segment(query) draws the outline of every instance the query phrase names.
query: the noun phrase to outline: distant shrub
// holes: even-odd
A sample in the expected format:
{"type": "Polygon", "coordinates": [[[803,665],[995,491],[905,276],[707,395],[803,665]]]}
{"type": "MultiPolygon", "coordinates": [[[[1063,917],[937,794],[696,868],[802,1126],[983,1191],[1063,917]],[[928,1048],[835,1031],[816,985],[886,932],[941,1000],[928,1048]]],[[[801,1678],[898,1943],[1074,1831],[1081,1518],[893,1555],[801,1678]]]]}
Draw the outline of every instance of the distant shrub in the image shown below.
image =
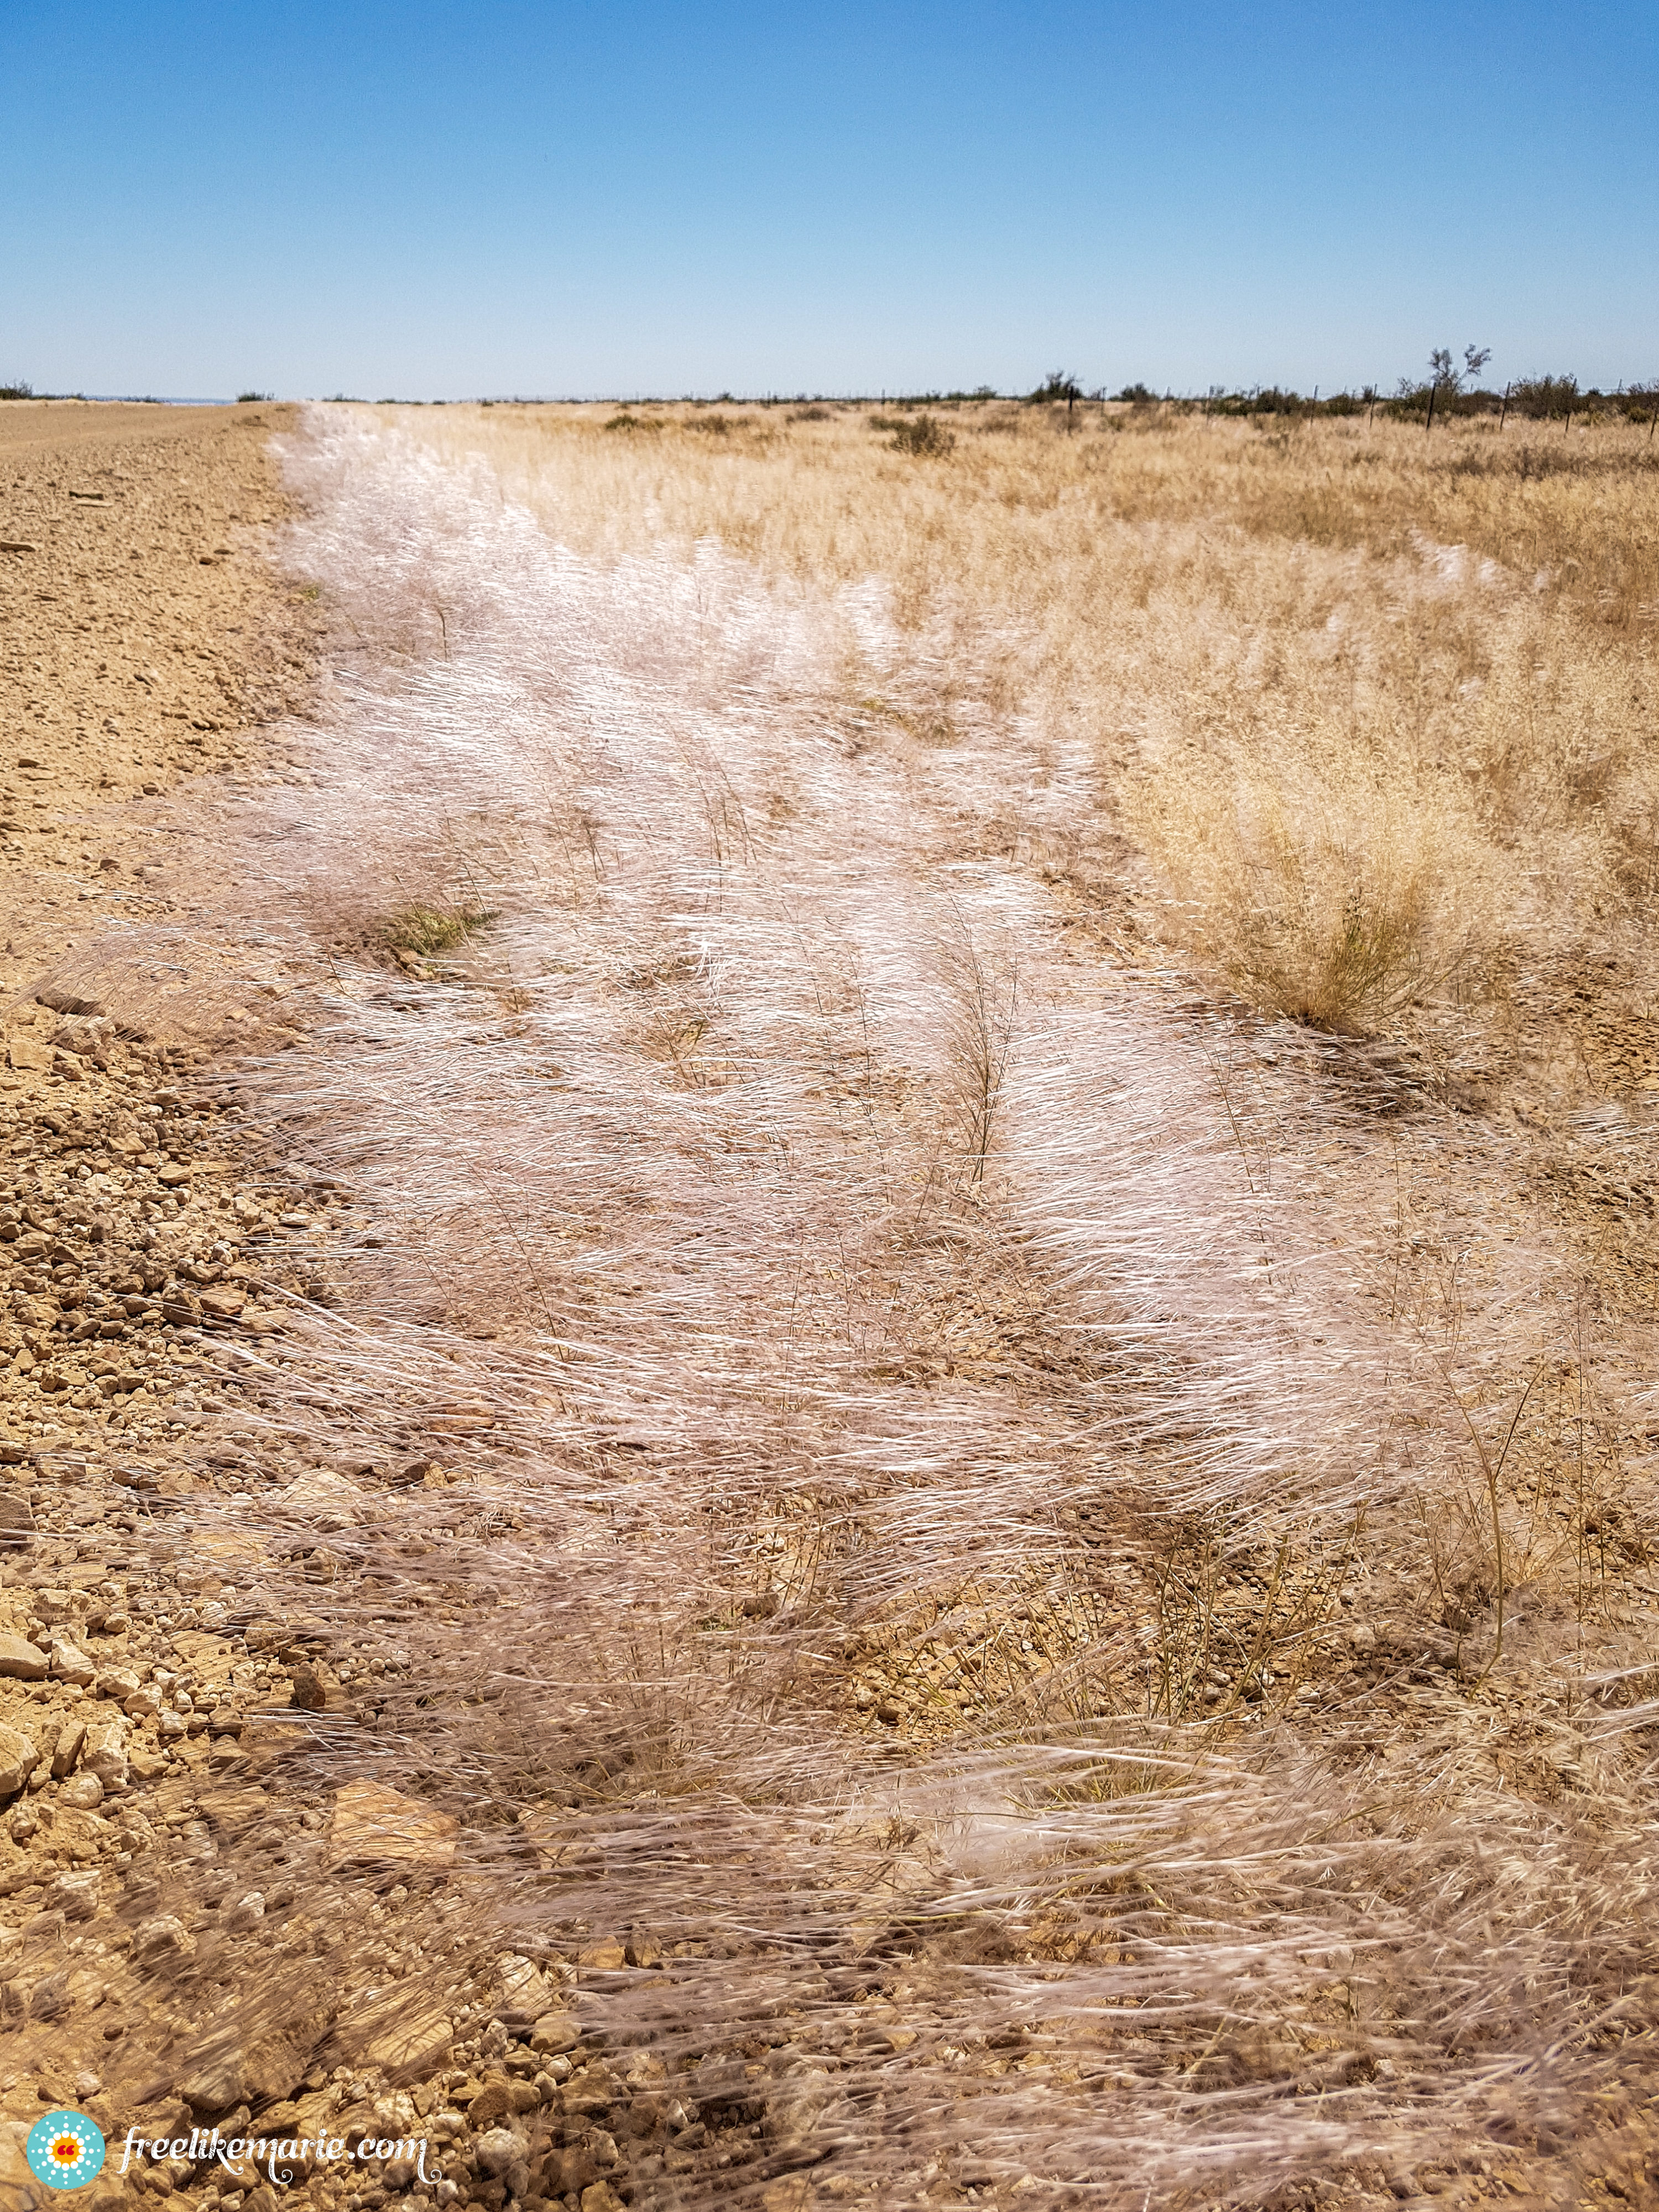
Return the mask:
{"type": "Polygon", "coordinates": [[[31,398],[34,396],[32,386],[26,381],[21,380],[0,386],[0,400],[17,400],[31,398]]]}
{"type": "Polygon", "coordinates": [[[814,404],[795,409],[789,413],[786,419],[792,422],[819,422],[833,419],[833,410],[826,406],[814,404]]]}
{"type": "Polygon", "coordinates": [[[918,457],[939,457],[949,453],[956,443],[954,434],[930,414],[922,413],[912,420],[896,423],[890,443],[892,450],[918,457]]]}
{"type": "Polygon", "coordinates": [[[1085,396],[1082,387],[1074,376],[1063,370],[1056,370],[1049,373],[1043,382],[1028,395],[1028,404],[1038,404],[1064,402],[1070,405],[1085,396]]]}
{"type": "Polygon", "coordinates": [[[641,431],[653,432],[659,430],[663,427],[660,420],[638,416],[624,408],[607,420],[602,427],[607,431],[629,433],[641,431]]]}
{"type": "Polygon", "coordinates": [[[240,392],[236,399],[238,404],[271,402],[275,397],[273,392],[253,390],[240,392]]]}
{"type": "Polygon", "coordinates": [[[1121,389],[1114,397],[1119,402],[1144,405],[1158,404],[1158,396],[1144,383],[1137,381],[1121,389]]]}
{"type": "Polygon", "coordinates": [[[1539,374],[1516,381],[1510,388],[1509,410],[1534,418],[1548,418],[1570,413],[1577,408],[1581,397],[1576,375],[1539,374]]]}
{"type": "Polygon", "coordinates": [[[727,436],[735,429],[749,427],[753,418],[740,416],[730,416],[716,412],[694,416],[684,422],[682,427],[690,431],[710,436],[727,436]]]}

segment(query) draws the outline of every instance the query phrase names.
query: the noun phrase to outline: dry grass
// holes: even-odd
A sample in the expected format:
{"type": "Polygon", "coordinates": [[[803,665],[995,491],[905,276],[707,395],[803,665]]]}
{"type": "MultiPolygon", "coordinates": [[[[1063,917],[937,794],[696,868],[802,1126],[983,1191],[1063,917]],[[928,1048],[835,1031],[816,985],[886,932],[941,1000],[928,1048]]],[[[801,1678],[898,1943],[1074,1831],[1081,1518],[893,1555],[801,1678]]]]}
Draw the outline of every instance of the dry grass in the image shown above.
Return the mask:
{"type": "Polygon", "coordinates": [[[846,698],[946,734],[966,710],[1020,728],[1042,780],[993,809],[986,834],[1073,878],[1089,897],[1118,902],[1127,839],[1147,927],[1216,969],[1260,1006],[1335,1029],[1376,1030],[1412,1001],[1476,1001],[1498,989],[1511,961],[1645,933],[1659,798],[1649,736],[1655,709],[1652,647],[1659,610],[1659,467],[1640,428],[1460,425],[1437,434],[1354,420],[1271,429],[1150,409],[1093,415],[1071,436],[1059,410],[960,410],[953,449],[894,452],[855,410],[821,420],[655,410],[638,416],[662,434],[617,440],[592,410],[448,411],[419,420],[422,440],[455,458],[473,452],[567,544],[607,559],[647,544],[714,541],[798,587],[856,593],[876,578],[916,696],[891,696],[893,667],[854,621],[847,641],[846,698]]]}
{"type": "Polygon", "coordinates": [[[319,414],[293,460],[313,515],[295,550],[364,658],[296,810],[305,840],[270,834],[270,896],[313,911],[369,882],[418,884],[440,915],[486,903],[499,919],[418,988],[343,965],[334,1031],[247,1080],[296,1158],[357,1189],[386,1236],[353,1254],[349,1324],[319,1304],[229,1361],[248,1402],[313,1460],[442,1464],[437,1487],[369,1485],[303,1542],[304,1504],[235,1516],[268,1601],[389,1681],[380,1726],[319,1761],[380,1771],[460,1817],[469,1935],[562,1957],[643,1930],[666,1965],[583,1978],[583,2019],[615,2051],[646,2043],[759,2131],[737,2173],[688,2176],[681,2201],[814,2203],[1241,2202],[1296,2187],[1381,2199],[1383,2170],[1522,2155],[1555,2187],[1607,2085],[1650,2065],[1652,1506],[1646,1339],[1623,1323],[1517,1139],[1460,1123],[1344,1036],[1492,994],[1516,957],[1645,926],[1617,857],[1641,796],[1644,630],[1413,543],[1408,433],[1376,432],[1401,535],[1376,551],[1316,543],[1288,521],[1327,427],[1285,442],[1190,420],[1106,431],[1002,409],[956,416],[950,452],[896,452],[858,416],[604,412],[319,414]],[[1293,1023],[1224,1018],[1200,965],[1293,1023]],[[1281,535],[1244,512],[1279,473],[1281,535]]]}

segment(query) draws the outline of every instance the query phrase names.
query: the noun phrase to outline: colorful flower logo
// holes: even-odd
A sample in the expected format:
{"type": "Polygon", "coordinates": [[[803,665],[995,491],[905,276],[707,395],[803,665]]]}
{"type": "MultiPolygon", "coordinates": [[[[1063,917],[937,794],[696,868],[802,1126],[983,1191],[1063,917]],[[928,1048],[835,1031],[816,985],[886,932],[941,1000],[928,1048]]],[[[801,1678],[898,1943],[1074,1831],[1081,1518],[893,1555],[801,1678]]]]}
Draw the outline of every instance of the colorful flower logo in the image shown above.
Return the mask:
{"type": "Polygon", "coordinates": [[[66,2109],[47,2112],[31,2128],[26,2142],[26,2158],[31,2172],[49,2188],[68,2191],[81,2188],[96,2178],[105,2162],[105,2139],[97,2126],[82,2114],[66,2109]]]}

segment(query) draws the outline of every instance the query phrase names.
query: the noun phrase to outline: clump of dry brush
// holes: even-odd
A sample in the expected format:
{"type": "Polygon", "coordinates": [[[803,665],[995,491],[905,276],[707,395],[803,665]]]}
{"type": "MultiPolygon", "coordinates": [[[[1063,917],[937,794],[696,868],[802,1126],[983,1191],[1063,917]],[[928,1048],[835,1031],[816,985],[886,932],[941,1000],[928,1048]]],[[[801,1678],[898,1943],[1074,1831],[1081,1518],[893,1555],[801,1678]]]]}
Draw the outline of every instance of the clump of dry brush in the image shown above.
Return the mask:
{"type": "Polygon", "coordinates": [[[933,712],[880,590],[776,588],[714,546],[595,562],[566,549],[479,464],[457,468],[399,429],[337,411],[316,415],[289,459],[312,516],[293,549],[362,651],[337,691],[283,898],[319,921],[383,883],[392,911],[495,918],[420,951],[443,963],[422,981],[344,963],[333,1030],[248,1079],[247,1095],[300,1162],[351,1184],[380,1217],[386,1241],[335,1257],[354,1279],[344,1314],[297,1307],[284,1339],[229,1354],[250,1405],[312,1459],[379,1471],[255,1510],[266,1580],[326,1650],[390,1664],[378,1733],[317,1745],[321,1775],[378,1776],[461,1820],[455,1890],[479,1939],[561,1960],[615,1941],[579,1993],[592,2033],[690,2069],[703,2097],[763,2115],[750,2166],[678,2184],[689,2204],[800,2176],[830,2197],[896,2206],[954,2188],[1135,2202],[1250,2197],[1376,2154],[1398,2161],[1570,2136],[1611,2039],[1648,2026],[1642,1983],[1655,1881],[1640,1690],[1577,1683],[1556,1735],[1597,1771],[1593,1794],[1507,1790],[1461,1690],[1492,1655],[1490,1619],[1423,1688],[1412,1726],[1372,1709],[1343,1598],[1480,1537],[1480,1452],[1501,1450],[1499,1376],[1553,1293],[1547,1265],[1522,1258],[1462,1292],[1456,1340],[1378,1291],[1380,1251],[1323,1210],[1298,1164],[1345,1128],[1316,1054],[1285,1046],[1231,1068],[1218,1032],[1152,981],[1078,954],[1053,891],[972,830],[1019,789],[1058,809],[1076,764],[996,716],[994,684],[951,706],[951,752],[868,744],[846,676],[933,712]],[[1464,1497],[1475,1517],[1425,1534],[1424,1503],[1464,1497]]]}

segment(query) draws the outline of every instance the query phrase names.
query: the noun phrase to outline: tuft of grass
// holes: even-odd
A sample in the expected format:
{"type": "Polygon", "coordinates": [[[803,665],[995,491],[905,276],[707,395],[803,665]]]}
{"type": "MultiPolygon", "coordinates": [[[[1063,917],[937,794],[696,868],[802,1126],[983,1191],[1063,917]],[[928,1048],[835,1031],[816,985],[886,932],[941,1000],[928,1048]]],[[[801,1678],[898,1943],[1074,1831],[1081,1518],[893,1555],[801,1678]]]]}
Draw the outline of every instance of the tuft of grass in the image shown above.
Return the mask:
{"type": "Polygon", "coordinates": [[[495,911],[468,906],[444,908],[416,902],[384,918],[373,931],[373,941],[386,951],[425,957],[453,948],[497,918],[495,911]]]}
{"type": "Polygon", "coordinates": [[[924,412],[913,418],[896,423],[890,442],[892,450],[917,457],[940,457],[951,452],[956,445],[955,434],[930,414],[924,412]]]}

